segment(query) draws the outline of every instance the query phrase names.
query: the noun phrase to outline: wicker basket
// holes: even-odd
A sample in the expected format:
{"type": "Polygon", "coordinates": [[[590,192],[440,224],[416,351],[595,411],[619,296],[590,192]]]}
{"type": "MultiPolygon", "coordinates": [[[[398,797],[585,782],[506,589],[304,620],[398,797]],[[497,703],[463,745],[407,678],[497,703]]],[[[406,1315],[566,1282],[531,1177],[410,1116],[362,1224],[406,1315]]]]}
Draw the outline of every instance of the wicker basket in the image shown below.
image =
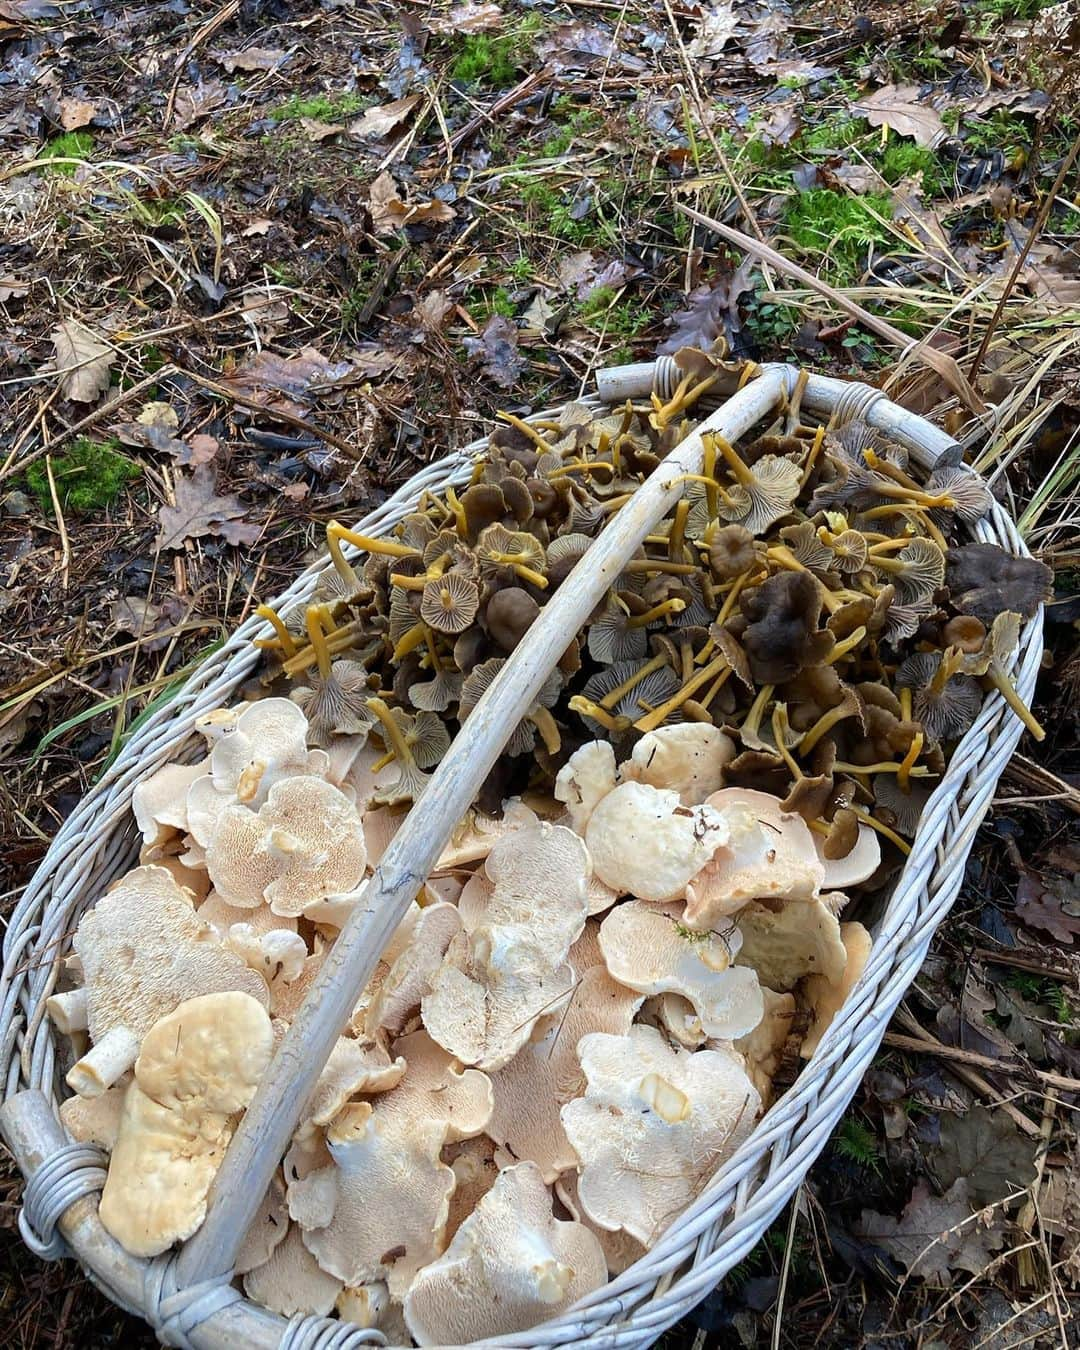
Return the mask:
{"type": "MultiPolygon", "coordinates": [[[[247,1155],[238,1130],[203,1228],[181,1252],[148,1262],[131,1257],[105,1232],[97,1218],[96,1195],[104,1179],[102,1154],[67,1140],[54,1114],[64,1091],[45,1005],[80,914],[138,856],[131,804],[134,785],[168,761],[195,756],[195,717],[230,700],[260,659],[250,640],[265,633],[261,620],[251,618],[189,679],[177,697],[142,725],[107,772],[63,826],[9,921],[0,980],[0,1038],[5,1097],[0,1124],[28,1184],[20,1226],[27,1243],[44,1258],[73,1255],[113,1300],[147,1318],[165,1343],[209,1350],[335,1350],[384,1341],[382,1334],[321,1317],[284,1319],[245,1301],[227,1281],[238,1221],[228,1210],[242,1209],[280,1155],[303,1101],[304,1055],[281,1050],[269,1090],[278,1100],[252,1103],[247,1155]]],[[[993,692],[958,747],[924,813],[912,850],[878,926],[866,971],[797,1081],[770,1109],[751,1136],[643,1259],[557,1320],[485,1343],[508,1347],[648,1345],[699,1301],[746,1254],[797,1189],[847,1105],[960,886],[972,841],[1022,729],[1000,695],[993,692]]],[[[543,679],[563,645],[573,604],[583,619],[613,573],[608,537],[637,528],[641,538],[678,488],[664,478],[693,466],[681,446],[611,524],[551,601],[492,687],[487,721],[479,706],[438,772],[498,754],[514,703],[514,685],[543,679]],[[549,645],[538,631],[565,591],[562,616],[551,615],[549,645]]],[[[868,387],[811,375],[802,401],[816,413],[857,416],[906,445],[914,462],[927,469],[953,442],[928,422],[902,409],[868,387]]],[[[367,534],[386,533],[408,512],[425,489],[437,490],[467,480],[479,441],[418,474],[358,526],[367,534]]],[[[720,409],[717,427],[732,438],[760,419],[796,381],[794,368],[768,365],[761,375],[720,409]]],[[[671,389],[676,373],[670,360],[601,373],[594,407],[671,389]]],[[[418,837],[436,852],[461,813],[450,791],[427,793],[409,815],[414,861],[418,837]]],[[[338,967],[319,1009],[306,1008],[292,1027],[301,1041],[329,1018],[326,1049],[343,1021],[330,1006],[336,977],[341,1007],[349,1007],[364,966],[338,967]]],[[[1022,698],[1031,698],[1042,652],[1042,612],[1024,627],[1013,675],[1022,698]]],[[[1027,552],[1006,512],[995,504],[973,535],[1023,556],[1027,552]]],[[[303,573],[275,605],[285,614],[308,600],[327,559],[303,573]]],[[[352,947],[377,945],[365,962],[373,964],[386,932],[372,932],[371,922],[352,947]]],[[[345,930],[333,949],[347,959],[345,930]]],[[[382,876],[384,894],[393,892],[393,877],[382,876]]]]}

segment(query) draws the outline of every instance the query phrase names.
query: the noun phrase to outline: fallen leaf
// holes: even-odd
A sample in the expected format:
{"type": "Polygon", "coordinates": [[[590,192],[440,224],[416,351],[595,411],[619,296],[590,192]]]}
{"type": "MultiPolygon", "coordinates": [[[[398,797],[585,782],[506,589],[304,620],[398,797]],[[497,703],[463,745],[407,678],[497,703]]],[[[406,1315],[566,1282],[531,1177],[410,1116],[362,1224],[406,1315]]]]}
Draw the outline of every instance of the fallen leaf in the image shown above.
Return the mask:
{"type": "Polygon", "coordinates": [[[415,307],[414,311],[422,327],[429,332],[441,332],[446,317],[454,307],[454,303],[442,290],[435,290],[422,298],[415,307]]]}
{"type": "Polygon", "coordinates": [[[93,103],[73,97],[67,96],[60,98],[59,103],[61,126],[68,131],[75,130],[88,125],[97,113],[97,108],[93,103]]]}
{"type": "Polygon", "coordinates": [[[55,368],[60,377],[60,389],[63,396],[75,402],[93,403],[109,386],[111,368],[115,360],[115,354],[112,348],[102,343],[92,331],[76,320],[68,319],[61,322],[51,335],[55,353],[55,368]]]}
{"type": "Polygon", "coordinates": [[[756,134],[766,148],[773,146],[786,147],[798,136],[802,128],[801,107],[796,101],[770,105],[768,113],[757,125],[756,134]]]}
{"type": "Polygon", "coordinates": [[[559,73],[569,70],[586,70],[600,64],[643,73],[648,68],[647,63],[618,49],[610,32],[598,26],[589,24],[567,23],[550,30],[546,38],[538,44],[537,52],[552,69],[559,73]]]}
{"type": "Polygon", "coordinates": [[[205,433],[196,433],[188,438],[184,449],[178,457],[178,464],[195,466],[209,462],[216,456],[220,449],[220,442],[214,437],[205,433]]]}
{"type": "Polygon", "coordinates": [[[698,22],[696,34],[688,46],[688,53],[692,58],[707,59],[719,56],[728,42],[737,36],[741,30],[741,20],[734,14],[733,0],[727,0],[724,4],[705,13],[698,22]]]}
{"type": "Polygon", "coordinates": [[[871,168],[856,164],[843,164],[827,170],[834,178],[852,193],[859,194],[882,190],[882,176],[871,168]]]}
{"type": "Polygon", "coordinates": [[[282,49],[259,47],[250,47],[237,51],[212,53],[214,59],[220,63],[228,73],[232,73],[237,70],[252,72],[273,70],[288,59],[289,53],[282,49]]]}
{"type": "Polygon", "coordinates": [[[220,79],[215,78],[192,86],[185,86],[178,91],[174,106],[173,124],[177,131],[183,131],[209,114],[225,102],[227,93],[225,86],[220,79]]]}
{"type": "Polygon", "coordinates": [[[981,115],[999,108],[1004,107],[1016,113],[1040,114],[1048,109],[1051,101],[1048,94],[1043,91],[988,89],[975,103],[965,110],[981,115]]]}
{"type": "Polygon", "coordinates": [[[20,299],[26,296],[30,289],[30,283],[14,276],[6,275],[0,275],[0,303],[13,299],[20,299]]]}
{"type": "Polygon", "coordinates": [[[875,1243],[904,1265],[910,1275],[940,1286],[951,1285],[953,1271],[962,1270],[977,1276],[984,1271],[1005,1241],[1000,1227],[988,1227],[979,1219],[973,1217],[966,1181],[961,1177],[940,1197],[933,1196],[924,1181],[918,1181],[899,1219],[865,1209],[854,1229],[861,1236],[875,1243]]]}
{"type": "Polygon", "coordinates": [[[362,116],[349,124],[348,129],[350,134],[363,138],[379,139],[387,136],[406,119],[411,111],[420,101],[421,95],[415,94],[394,101],[390,103],[367,109],[362,116]]]}
{"type": "Polygon", "coordinates": [[[283,297],[269,296],[264,290],[252,289],[243,291],[241,310],[246,320],[251,323],[261,335],[268,336],[278,333],[287,325],[290,317],[289,306],[283,297]]]}
{"type": "Polygon", "coordinates": [[[14,21],[25,20],[52,19],[60,17],[62,10],[51,0],[4,0],[0,5],[0,15],[14,21]]]}
{"type": "Polygon", "coordinates": [[[299,121],[300,125],[312,141],[321,142],[335,135],[342,133],[345,129],[344,124],[336,123],[327,123],[310,117],[301,117],[299,121]]]}
{"type": "Polygon", "coordinates": [[[406,204],[399,195],[398,187],[389,172],[384,171],[370,184],[368,204],[372,219],[372,227],[376,235],[390,234],[410,224],[429,223],[447,223],[455,218],[455,212],[449,205],[437,199],[426,203],[406,204]]]}
{"type": "Polygon", "coordinates": [[[913,138],[918,145],[931,148],[946,136],[946,130],[941,118],[933,108],[918,102],[919,87],[912,84],[894,85],[890,84],[877,90],[851,105],[852,114],[864,116],[873,127],[887,126],[898,134],[913,138]]]}
{"type": "Polygon", "coordinates": [[[489,3],[464,3],[453,8],[446,17],[441,17],[430,21],[428,26],[432,32],[439,34],[477,33],[500,26],[503,21],[503,13],[498,5],[489,3]]]}
{"type": "Polygon", "coordinates": [[[747,259],[736,271],[714,283],[704,284],[690,293],[686,307],[675,312],[668,321],[675,331],[657,347],[657,355],[673,354],[685,346],[707,351],[711,350],[717,339],[723,337],[729,342],[738,328],[738,302],[742,294],[752,289],[753,260],[747,259]]]}
{"type": "Polygon", "coordinates": [[[466,337],[463,344],[470,355],[480,357],[485,375],[501,388],[510,389],[526,365],[526,361],[518,349],[518,331],[514,324],[504,316],[495,314],[489,318],[479,338],[466,337]]]}
{"type": "Polygon", "coordinates": [[[187,540],[209,535],[220,537],[233,544],[250,544],[259,536],[259,527],[241,521],[248,507],[234,494],[218,496],[216,489],[216,473],[210,465],[204,463],[197,466],[191,476],[176,476],[174,488],[175,505],[164,505],[159,512],[160,531],[155,545],[160,549],[181,549],[187,540]]]}
{"type": "Polygon", "coordinates": [[[240,232],[243,237],[265,236],[273,225],[273,220],[265,218],[256,218],[240,232]]]}
{"type": "Polygon", "coordinates": [[[1016,913],[1018,918],[1027,925],[1049,933],[1057,940],[1069,946],[1080,934],[1080,877],[1055,877],[1052,885],[1031,869],[1023,868],[1019,876],[1016,900],[1016,913]]]}
{"type": "Polygon", "coordinates": [[[1014,1123],[1005,1113],[976,1104],[964,1116],[946,1115],[940,1121],[940,1144],[932,1152],[935,1173],[942,1185],[950,1185],[964,1178],[973,1203],[990,1204],[1030,1184],[1035,1175],[1035,1142],[1023,1137],[1014,1123]]]}
{"type": "Polygon", "coordinates": [[[265,349],[229,375],[221,378],[221,383],[272,411],[276,407],[300,417],[319,397],[353,373],[353,366],[347,362],[331,362],[312,347],[306,347],[294,356],[284,357],[265,349]]]}

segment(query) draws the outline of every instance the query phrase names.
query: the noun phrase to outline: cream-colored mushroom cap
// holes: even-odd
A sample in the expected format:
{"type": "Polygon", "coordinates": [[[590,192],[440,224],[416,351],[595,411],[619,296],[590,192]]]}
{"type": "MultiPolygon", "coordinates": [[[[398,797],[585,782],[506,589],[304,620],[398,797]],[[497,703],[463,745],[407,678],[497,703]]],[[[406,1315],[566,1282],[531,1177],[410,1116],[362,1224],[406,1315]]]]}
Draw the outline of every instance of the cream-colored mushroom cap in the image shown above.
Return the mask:
{"type": "Polygon", "coordinates": [[[148,865],[130,872],[83,916],[72,944],[83,966],[87,1000],[87,1020],[94,1047],[69,1072],[67,1082],[87,1097],[102,1092],[133,1064],[142,1038],[152,1025],[186,999],[223,990],[239,990],[266,1005],[269,996],[264,979],[218,941],[211,926],[200,921],[188,897],[166,870],[148,865]]]}
{"type": "Polygon", "coordinates": [[[658,728],[644,735],[635,745],[630,759],[619,766],[622,778],[677,791],[683,804],[689,806],[702,803],[723,786],[723,766],[735,756],[736,748],[730,737],[710,723],[686,722],[658,728]]]}
{"type": "Polygon", "coordinates": [[[817,834],[813,835],[814,844],[824,870],[822,889],[842,891],[866,880],[874,874],[881,862],[881,849],[877,832],[871,827],[860,824],[854,847],[843,857],[832,859],[826,858],[823,851],[824,837],[817,834]]]}
{"type": "Polygon", "coordinates": [[[242,1275],[266,1263],[276,1248],[285,1239],[289,1226],[289,1220],[283,1179],[279,1171],[272,1178],[259,1209],[248,1230],[234,1264],[235,1274],[242,1275]]]}
{"type": "Polygon", "coordinates": [[[583,841],[567,828],[541,823],[516,832],[499,843],[488,856],[485,870],[494,887],[477,925],[454,938],[421,1003],[422,1019],[432,1038],[463,1062],[494,1070],[502,1067],[526,1043],[538,1018],[556,1008],[573,987],[573,972],[565,962],[571,945],[582,932],[587,917],[589,860],[583,841]]]}
{"type": "Polygon", "coordinates": [[[710,1176],[750,1133],[760,1106],[759,1096],[737,1059],[731,1052],[674,1050],[656,1029],[636,1024],[626,1036],[588,1035],[579,1044],[579,1057],[588,1082],[587,1093],[562,1107],[562,1119],[568,1136],[581,1161],[578,1198],[593,1222],[613,1231],[622,1228],[648,1246],[694,1197],[710,1176]]]}
{"type": "Polygon", "coordinates": [[[646,1254],[647,1248],[635,1238],[622,1230],[610,1231],[592,1222],[581,1206],[578,1191],[579,1178],[576,1170],[568,1170],[559,1177],[555,1184],[555,1193],[573,1218],[591,1230],[599,1241],[607,1263],[609,1276],[613,1277],[622,1273],[646,1254]]]}
{"type": "Polygon", "coordinates": [[[728,827],[722,815],[707,805],[684,807],[676,792],[636,782],[622,783],[601,799],[590,816],[585,836],[594,871],[601,881],[621,894],[628,893],[644,900],[665,901],[681,897],[690,881],[728,840],[728,827]]]}
{"type": "Polygon", "coordinates": [[[812,1018],[809,1030],[800,1047],[800,1055],[807,1059],[813,1054],[833,1019],[843,1006],[866,966],[872,947],[872,936],[861,923],[849,922],[839,926],[846,957],[843,970],[839,980],[832,981],[821,975],[814,975],[805,980],[802,992],[812,1010],[812,1018]]]}
{"type": "Polygon", "coordinates": [[[252,969],[258,971],[272,987],[276,980],[288,984],[299,977],[309,954],[306,942],[298,933],[282,929],[271,928],[260,933],[253,924],[244,922],[231,925],[224,938],[224,945],[241,957],[252,969]]]}
{"type": "Polygon", "coordinates": [[[307,747],[307,720],[299,707],[286,698],[266,698],[230,709],[217,710],[196,720],[196,728],[206,739],[210,748],[210,770],[215,788],[254,808],[262,804],[274,783],[285,777],[321,772],[327,766],[327,757],[320,751],[309,751],[307,747]]]}
{"type": "Polygon", "coordinates": [[[609,742],[593,741],[579,747],[557,774],[554,787],[555,798],[566,805],[572,827],[583,836],[593,810],[600,800],[616,786],[617,778],[614,752],[609,742]]]}
{"type": "Polygon", "coordinates": [[[616,906],[602,921],[599,942],[612,978],[644,994],[676,993],[690,1001],[708,1037],[731,1039],[749,1033],[764,1015],[762,995],[755,972],[732,964],[742,942],[739,933],[730,923],[721,931],[700,933],[686,927],[681,906],[654,907],[634,900],[616,906]]]}
{"type": "Polygon", "coordinates": [[[744,1058],[749,1075],[763,1102],[767,1104],[772,1094],[772,1081],[781,1063],[784,1048],[791,1031],[796,1009],[795,997],[789,993],[779,993],[763,986],[764,1015],[757,1027],[746,1036],[734,1040],[734,1047],[744,1058]]]}
{"type": "Polygon", "coordinates": [[[486,1132],[516,1158],[536,1163],[548,1184],[567,1168],[576,1167],[577,1158],[562,1127],[560,1107],[586,1089],[577,1053],[578,1041],[589,1032],[627,1033],[643,996],[612,979],[603,967],[595,967],[582,973],[565,1013],[545,1019],[529,1042],[504,1067],[491,1074],[495,1108],[486,1132]]]}
{"type": "Polygon", "coordinates": [[[228,806],[219,817],[207,851],[207,865],[215,888],[224,900],[238,906],[256,906],[265,900],[277,914],[297,916],[329,895],[350,891],[362,881],[366,862],[366,850],[361,822],[352,802],[338,789],[314,777],[281,779],[272,786],[266,800],[257,813],[235,804],[228,806]]]}
{"type": "Polygon", "coordinates": [[[464,1221],[444,1254],[419,1273],[404,1298],[405,1323],[419,1345],[461,1346],[504,1334],[522,1331],[560,1314],[577,1300],[607,1281],[606,1260],[597,1238],[581,1224],[554,1219],[550,1194],[537,1168],[528,1162],[505,1169],[471,1216],[464,1221]]]}
{"type": "Polygon", "coordinates": [[[690,927],[705,929],[714,926],[720,918],[735,913],[750,900],[768,898],[803,900],[814,899],[821,887],[824,870],[815,849],[813,836],[800,816],[782,811],[779,800],[767,793],[731,787],[712,794],[706,803],[723,817],[729,837],[686,887],[686,921],[690,927]]]}
{"type": "Polygon", "coordinates": [[[204,761],[193,765],[167,764],[135,786],[132,796],[132,809],[138,826],[142,834],[144,848],[151,848],[164,842],[173,832],[182,833],[188,830],[186,802],[188,789],[195,780],[206,773],[206,765],[204,761]]]}
{"type": "Polygon", "coordinates": [[[840,981],[846,958],[838,920],[830,908],[819,900],[806,903],[753,903],[742,910],[736,920],[743,942],[737,960],[756,971],[761,983],[778,992],[791,990],[800,978],[819,973],[831,982],[840,981]]]}
{"type": "Polygon", "coordinates": [[[290,1215],[304,1228],[304,1242],[324,1270],[351,1286],[384,1279],[395,1297],[404,1292],[419,1269],[439,1254],[455,1178],[452,1169],[439,1158],[445,1143],[482,1133],[492,1113],[492,1090],[488,1076],[471,1069],[462,1070],[422,1032],[396,1041],[395,1049],[408,1063],[401,1085],[371,1100],[347,1106],[330,1127],[326,1139],[334,1164],[298,1177],[286,1161],[290,1215]]]}
{"type": "Polygon", "coordinates": [[[110,1153],[115,1146],[122,1114],[127,1082],[111,1087],[99,1096],[91,1098],[75,1095],[60,1102],[59,1117],[71,1138],[78,1142],[93,1143],[110,1153]]]}
{"type": "Polygon", "coordinates": [[[454,905],[439,902],[419,910],[409,943],[391,964],[368,1010],[365,1020],[365,1031],[370,1038],[384,1032],[394,1036],[402,1031],[410,1015],[420,1008],[422,1000],[431,990],[435,976],[452,941],[462,929],[462,918],[454,905]]]}
{"type": "Polygon", "coordinates": [[[535,825],[538,817],[516,797],[503,802],[503,815],[498,819],[473,808],[459,823],[436,863],[433,872],[439,872],[466,865],[486,858],[499,839],[519,829],[535,825]]]}
{"type": "Polygon", "coordinates": [[[362,1094],[375,1094],[388,1091],[399,1085],[406,1071],[406,1061],[400,1056],[392,1057],[384,1046],[347,1037],[338,1037],[302,1114],[301,1125],[309,1123],[319,1126],[329,1125],[350,1100],[362,1094]]]}
{"type": "Polygon", "coordinates": [[[341,1281],[323,1271],[304,1244],[301,1229],[292,1224],[283,1240],[272,1252],[265,1263],[252,1269],[243,1276],[244,1291],[249,1298],[285,1318],[301,1315],[328,1315],[334,1308],[343,1287],[341,1281]]]}

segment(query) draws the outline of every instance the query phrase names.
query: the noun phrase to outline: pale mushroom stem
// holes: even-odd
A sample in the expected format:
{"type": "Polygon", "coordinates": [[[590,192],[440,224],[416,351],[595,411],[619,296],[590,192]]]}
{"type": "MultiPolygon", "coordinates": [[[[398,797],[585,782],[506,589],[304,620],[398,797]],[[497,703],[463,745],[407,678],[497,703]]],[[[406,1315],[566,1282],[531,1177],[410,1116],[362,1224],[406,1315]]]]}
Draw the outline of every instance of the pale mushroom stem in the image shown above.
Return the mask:
{"type": "Polygon", "coordinates": [[[855,707],[849,704],[841,703],[823,713],[804,735],[799,743],[798,749],[801,756],[810,753],[822,738],[837,724],[855,713],[855,707]]]}
{"type": "Polygon", "coordinates": [[[691,372],[682,378],[668,402],[663,404],[654,393],[652,401],[655,423],[658,429],[663,430],[678,416],[691,406],[716,382],[717,374],[705,378],[697,385],[691,388],[694,376],[691,372]]]}
{"type": "Polygon", "coordinates": [[[633,725],[628,717],[613,714],[606,708],[583,695],[576,695],[570,699],[568,706],[570,710],[590,718],[598,723],[613,735],[623,735],[633,725]]]}
{"type": "Polygon", "coordinates": [[[752,582],[758,580],[757,576],[751,577],[752,568],[740,574],[735,578],[720,610],[717,616],[716,625],[721,628],[729,617],[742,589],[752,582]]]}
{"type": "Polygon", "coordinates": [[[361,535],[335,521],[331,521],[327,526],[328,538],[331,533],[356,547],[369,552],[400,558],[420,556],[420,550],[389,539],[361,535]]]}
{"type": "Polygon", "coordinates": [[[431,669],[439,673],[443,668],[442,663],[438,655],[433,633],[430,629],[426,629],[425,637],[431,669]]]}
{"type": "MultiPolygon", "coordinates": [[[[276,633],[278,642],[286,658],[290,658],[296,654],[296,645],[295,640],[278,614],[270,605],[260,604],[255,611],[257,615],[270,623],[276,633]]],[[[256,645],[263,645],[263,640],[256,640],[256,645]]]]}
{"type": "Polygon", "coordinates": [[[762,685],[741,725],[741,730],[750,730],[752,734],[757,735],[760,723],[766,707],[774,692],[775,688],[773,684],[762,685]]]}
{"type": "Polygon", "coordinates": [[[865,626],[859,626],[846,638],[837,644],[829,654],[826,664],[835,664],[847,656],[863,642],[867,632],[865,626]]]}
{"type": "Polygon", "coordinates": [[[88,1029],[88,994],[85,986],[77,989],[52,995],[46,1001],[46,1008],[50,1018],[59,1031],[68,1035],[88,1029]]]}
{"type": "Polygon", "coordinates": [[[117,1025],[106,1032],[69,1071],[66,1077],[67,1084],[81,1096],[91,1098],[100,1096],[134,1064],[139,1052],[139,1038],[125,1026],[117,1025]]]}
{"type": "Polygon", "coordinates": [[[679,561],[683,551],[686,524],[690,509],[690,502],[683,498],[677,503],[668,540],[669,560],[674,561],[679,561]]]}
{"type": "Polygon", "coordinates": [[[366,700],[366,706],[380,724],[382,736],[386,745],[387,754],[380,763],[383,768],[390,758],[395,759],[401,764],[417,770],[413,754],[404,734],[394,718],[389,707],[383,699],[377,697],[366,700]]]}
{"type": "Polygon", "coordinates": [[[586,477],[595,476],[602,472],[608,476],[609,481],[614,477],[616,471],[614,465],[602,460],[594,461],[578,460],[568,462],[553,470],[548,475],[548,479],[554,479],[572,474],[580,474],[586,477]]]}
{"type": "Polygon", "coordinates": [[[771,720],[772,730],[777,751],[788,767],[796,782],[803,780],[804,776],[801,768],[791,753],[786,743],[786,734],[789,728],[786,703],[778,702],[774,704],[771,720]]]}
{"type": "Polygon", "coordinates": [[[320,605],[308,605],[305,615],[305,623],[310,643],[315,653],[320,677],[325,681],[331,676],[331,659],[322,625],[323,616],[320,605]]]}
{"type": "Polygon", "coordinates": [[[906,855],[910,854],[911,846],[896,832],[869,813],[856,806],[852,805],[847,808],[858,818],[860,822],[875,830],[895,845],[906,855]]]}
{"type": "Polygon", "coordinates": [[[670,714],[675,711],[700,688],[714,678],[728,664],[725,657],[719,656],[699,671],[670,698],[664,703],[653,709],[633,724],[636,729],[644,733],[654,730],[663,723],[670,714]]]}
{"type": "Polygon", "coordinates": [[[613,514],[630,500],[633,494],[629,493],[625,493],[610,498],[598,505],[597,509],[604,514],[613,514]]]}
{"type": "Polygon", "coordinates": [[[631,616],[627,621],[626,627],[630,629],[642,628],[668,615],[681,613],[686,607],[686,603],[682,598],[674,597],[659,603],[643,613],[631,616]]]}
{"type": "Polygon", "coordinates": [[[548,752],[553,755],[558,753],[561,747],[561,735],[555,719],[549,710],[541,705],[536,705],[527,715],[527,720],[533,723],[540,735],[548,752]]]}
{"type": "Polygon", "coordinates": [[[326,531],[326,538],[328,551],[335,570],[350,593],[357,593],[361,588],[361,584],[355,570],[345,557],[341,547],[340,536],[328,527],[326,531]]]}
{"type": "MultiPolygon", "coordinates": [[[[868,467],[887,477],[895,483],[923,496],[927,495],[921,485],[897,466],[878,456],[873,450],[869,449],[864,452],[864,458],[868,467]]],[[[954,508],[956,504],[955,500],[950,494],[943,494],[943,498],[939,504],[950,509],[954,508]]]]}
{"type": "Polygon", "coordinates": [[[397,643],[392,654],[392,660],[396,663],[401,662],[407,655],[425,642],[429,631],[428,625],[421,621],[408,630],[397,643]]]}
{"type": "Polygon", "coordinates": [[[500,410],[497,414],[497,419],[505,422],[517,430],[536,446],[541,453],[550,453],[553,445],[547,440],[532,426],[527,422],[513,414],[500,410]]]}
{"type": "Polygon", "coordinates": [[[922,490],[910,488],[891,482],[875,483],[873,489],[875,494],[900,501],[907,501],[926,508],[950,508],[955,505],[954,500],[947,494],[931,495],[922,490]]]}
{"type": "Polygon", "coordinates": [[[914,734],[910,745],[897,773],[897,785],[905,793],[910,792],[910,775],[923,748],[925,739],[924,734],[921,730],[914,734]]]}
{"type": "Polygon", "coordinates": [[[997,660],[993,658],[985,676],[1005,700],[1011,709],[1020,719],[1035,739],[1040,742],[1045,739],[1046,732],[1022,699],[1002,667],[997,660]]]}
{"type": "Polygon", "coordinates": [[[599,702],[600,707],[610,709],[624,696],[650,675],[667,664],[666,657],[662,654],[652,658],[633,674],[602,697],[599,702]]]}

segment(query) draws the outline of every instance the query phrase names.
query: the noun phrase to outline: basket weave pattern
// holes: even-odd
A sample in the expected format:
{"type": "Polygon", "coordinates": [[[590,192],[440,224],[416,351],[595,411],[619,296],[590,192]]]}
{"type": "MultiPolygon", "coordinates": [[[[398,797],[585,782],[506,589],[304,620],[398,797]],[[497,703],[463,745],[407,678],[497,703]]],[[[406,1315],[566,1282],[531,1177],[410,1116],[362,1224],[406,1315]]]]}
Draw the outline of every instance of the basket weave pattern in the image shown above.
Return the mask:
{"type": "MultiPolygon", "coordinates": [[[[1000,694],[992,693],[958,747],[924,814],[914,845],[879,923],[866,971],[797,1081],[770,1109],[751,1136],[643,1259],[560,1318],[524,1333],[503,1336],[485,1344],[510,1347],[577,1345],[599,1347],[646,1346],[701,1299],[752,1247],[798,1187],[852,1097],[901,998],[924,960],[932,935],[957,896],[971,844],[1022,729],[1000,694]]],[[[251,617],[194,673],[174,700],[146,721],[59,832],[9,921],[0,976],[0,1043],[5,1097],[28,1087],[40,1089],[55,1106],[64,1094],[45,1006],[82,911],[135,861],[139,850],[130,805],[135,784],[168,762],[196,757],[204,744],[193,728],[197,717],[230,701],[262,659],[250,640],[267,634],[263,620],[251,617]]],[[[421,471],[356,527],[368,535],[385,534],[412,509],[422,492],[465,483],[485,438],[421,471]]],[[[1021,698],[1031,698],[1042,653],[1042,613],[1024,627],[1013,676],[1021,698]]],[[[996,505],[973,530],[974,537],[1026,556],[1026,550],[1007,514],[996,505]]],[[[274,604],[283,616],[308,601],[328,560],[312,565],[274,604]]],[[[848,413],[882,400],[880,393],[853,384],[841,395],[848,413]]],[[[912,460],[926,468],[931,458],[912,442],[912,460]]],[[[667,366],[655,370],[661,387],[671,377],[667,366]]]]}

